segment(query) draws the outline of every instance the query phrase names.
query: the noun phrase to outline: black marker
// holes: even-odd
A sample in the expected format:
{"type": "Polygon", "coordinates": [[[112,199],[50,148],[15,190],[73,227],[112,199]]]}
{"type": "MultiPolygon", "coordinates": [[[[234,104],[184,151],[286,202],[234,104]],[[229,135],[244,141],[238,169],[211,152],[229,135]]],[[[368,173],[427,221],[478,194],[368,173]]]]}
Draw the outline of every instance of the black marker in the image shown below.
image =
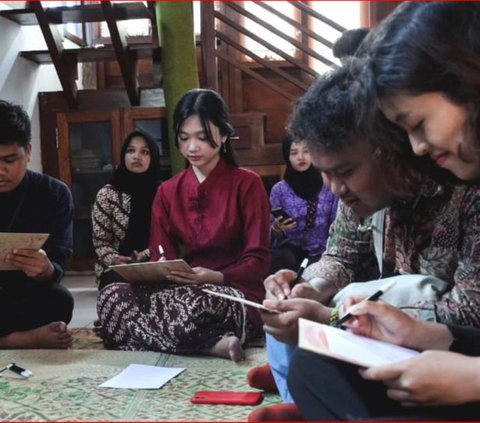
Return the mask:
{"type": "Polygon", "coordinates": [[[11,363],[7,365],[2,369],[0,369],[0,373],[8,369],[17,374],[27,379],[28,378],[32,376],[33,374],[30,370],[22,368],[23,367],[18,366],[14,363],[11,363]]]}
{"type": "MultiPolygon", "coordinates": [[[[383,286],[377,291],[368,297],[361,301],[376,301],[385,293],[389,290],[395,285],[396,281],[391,281],[383,286]]],[[[340,319],[336,322],[334,326],[337,327],[341,326],[341,325],[355,316],[351,313],[347,313],[340,319]]]]}

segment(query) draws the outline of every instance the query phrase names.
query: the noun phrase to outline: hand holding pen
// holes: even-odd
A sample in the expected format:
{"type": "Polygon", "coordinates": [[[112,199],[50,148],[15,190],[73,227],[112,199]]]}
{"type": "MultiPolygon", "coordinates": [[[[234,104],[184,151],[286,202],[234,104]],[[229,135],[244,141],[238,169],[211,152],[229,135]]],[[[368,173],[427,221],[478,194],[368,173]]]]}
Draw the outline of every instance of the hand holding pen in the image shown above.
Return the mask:
{"type": "Polygon", "coordinates": [[[292,281],[291,286],[292,289],[296,284],[298,284],[300,281],[304,271],[308,265],[308,258],[304,258],[297,272],[296,278],[292,281]]]}
{"type": "MultiPolygon", "coordinates": [[[[308,265],[308,258],[304,258],[300,265],[295,278],[290,284],[290,290],[301,281],[302,276],[304,271],[308,265]]],[[[286,299],[290,296],[285,296],[284,300],[285,299],[286,299]]],[[[290,293],[291,295],[291,290],[290,293]]]]}
{"type": "MultiPolygon", "coordinates": [[[[372,294],[368,297],[363,300],[362,301],[362,302],[367,301],[377,301],[381,296],[387,292],[395,285],[396,281],[390,281],[390,282],[382,286],[379,290],[372,294]]],[[[339,327],[354,317],[355,317],[352,313],[348,312],[334,324],[337,327],[339,327]]]]}

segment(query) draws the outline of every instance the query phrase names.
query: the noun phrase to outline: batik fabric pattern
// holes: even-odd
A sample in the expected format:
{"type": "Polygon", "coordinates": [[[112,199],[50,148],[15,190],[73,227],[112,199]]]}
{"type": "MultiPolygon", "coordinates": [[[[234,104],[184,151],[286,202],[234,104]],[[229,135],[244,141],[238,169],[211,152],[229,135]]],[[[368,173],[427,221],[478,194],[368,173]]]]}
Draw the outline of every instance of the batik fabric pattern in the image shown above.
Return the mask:
{"type": "Polygon", "coordinates": [[[139,286],[135,284],[114,284],[103,289],[99,294],[97,302],[97,311],[105,332],[106,344],[110,347],[122,349],[151,350],[176,353],[197,352],[214,345],[222,338],[234,335],[243,340],[251,333],[244,330],[250,326],[261,331],[262,322],[257,310],[251,307],[246,308],[236,302],[207,294],[201,288],[208,288],[261,303],[265,295],[263,280],[267,275],[270,263],[269,242],[269,226],[270,208],[267,194],[259,176],[250,171],[232,166],[221,160],[215,168],[201,184],[190,168],[160,185],[152,207],[152,220],[150,242],[153,262],[159,259],[158,245],[162,246],[167,259],[183,258],[193,267],[202,267],[221,272],[224,278],[223,285],[205,284],[175,285],[162,280],[154,286],[139,286]]]}
{"type": "MultiPolygon", "coordinates": [[[[438,321],[452,324],[480,326],[480,185],[457,184],[441,186],[428,179],[424,184],[420,195],[407,201],[397,202],[387,209],[384,228],[383,277],[387,277],[402,274],[422,274],[434,276],[447,282],[450,289],[439,301],[426,301],[411,305],[405,310],[416,317],[429,320],[432,315],[438,321]]],[[[308,267],[304,273],[304,278],[308,280],[328,275],[329,280],[339,290],[351,283],[371,280],[379,278],[379,270],[375,256],[370,219],[363,220],[341,202],[335,223],[332,225],[327,250],[320,261],[308,267]]]]}
{"type": "Polygon", "coordinates": [[[108,266],[112,264],[112,259],[119,254],[120,246],[125,237],[129,221],[131,196],[116,189],[112,185],[108,184],[100,189],[97,194],[92,211],[92,239],[95,251],[98,258],[95,264],[95,271],[97,283],[104,272],[108,271],[108,266]]]}

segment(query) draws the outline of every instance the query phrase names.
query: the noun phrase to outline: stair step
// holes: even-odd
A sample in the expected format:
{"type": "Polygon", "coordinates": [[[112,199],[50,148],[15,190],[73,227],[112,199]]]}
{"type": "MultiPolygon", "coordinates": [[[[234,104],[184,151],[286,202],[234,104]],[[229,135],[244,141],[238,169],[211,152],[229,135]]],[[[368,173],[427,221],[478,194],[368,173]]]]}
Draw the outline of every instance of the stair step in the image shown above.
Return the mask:
{"type": "MultiPolygon", "coordinates": [[[[50,8],[45,8],[49,23],[54,24],[97,22],[106,21],[100,4],[86,4],[75,6],[66,6],[50,8]]],[[[151,19],[152,15],[146,6],[141,2],[130,2],[126,3],[117,3],[113,4],[114,12],[117,20],[142,19],[151,19]]],[[[21,25],[39,25],[34,12],[28,8],[24,9],[20,9],[4,10],[0,11],[0,16],[11,20],[21,25]]]]}
{"type": "MultiPolygon", "coordinates": [[[[69,49],[63,49],[62,56],[67,57],[71,57],[76,60],[77,63],[116,60],[115,51],[111,45],[97,48],[89,47],[69,49]]],[[[154,55],[159,56],[160,48],[156,47],[150,44],[141,45],[137,44],[128,47],[133,59],[152,58],[154,55]]],[[[30,51],[21,51],[20,56],[39,64],[48,64],[52,63],[52,59],[49,50],[32,50],[30,51]]]]}

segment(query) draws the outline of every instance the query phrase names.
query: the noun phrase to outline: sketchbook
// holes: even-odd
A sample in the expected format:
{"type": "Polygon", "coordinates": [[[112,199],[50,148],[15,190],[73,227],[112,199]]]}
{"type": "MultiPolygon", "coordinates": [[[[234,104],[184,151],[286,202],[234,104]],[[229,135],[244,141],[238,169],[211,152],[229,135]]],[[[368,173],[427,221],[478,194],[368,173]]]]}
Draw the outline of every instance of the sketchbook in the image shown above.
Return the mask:
{"type": "Polygon", "coordinates": [[[134,263],[130,264],[112,265],[108,267],[113,270],[131,283],[151,283],[160,282],[173,271],[178,271],[190,273],[194,273],[191,267],[182,259],[176,259],[174,260],[169,260],[153,262],[134,263]]]}
{"type": "Polygon", "coordinates": [[[419,355],[418,351],[413,350],[389,343],[358,335],[341,329],[300,318],[299,321],[299,347],[314,352],[340,360],[352,363],[362,367],[371,367],[395,363],[419,355]]]}
{"type": "Polygon", "coordinates": [[[13,265],[4,262],[5,256],[13,251],[14,249],[19,248],[38,250],[42,247],[50,235],[46,233],[16,233],[0,232],[0,271],[19,270],[19,268],[13,265]]]}

